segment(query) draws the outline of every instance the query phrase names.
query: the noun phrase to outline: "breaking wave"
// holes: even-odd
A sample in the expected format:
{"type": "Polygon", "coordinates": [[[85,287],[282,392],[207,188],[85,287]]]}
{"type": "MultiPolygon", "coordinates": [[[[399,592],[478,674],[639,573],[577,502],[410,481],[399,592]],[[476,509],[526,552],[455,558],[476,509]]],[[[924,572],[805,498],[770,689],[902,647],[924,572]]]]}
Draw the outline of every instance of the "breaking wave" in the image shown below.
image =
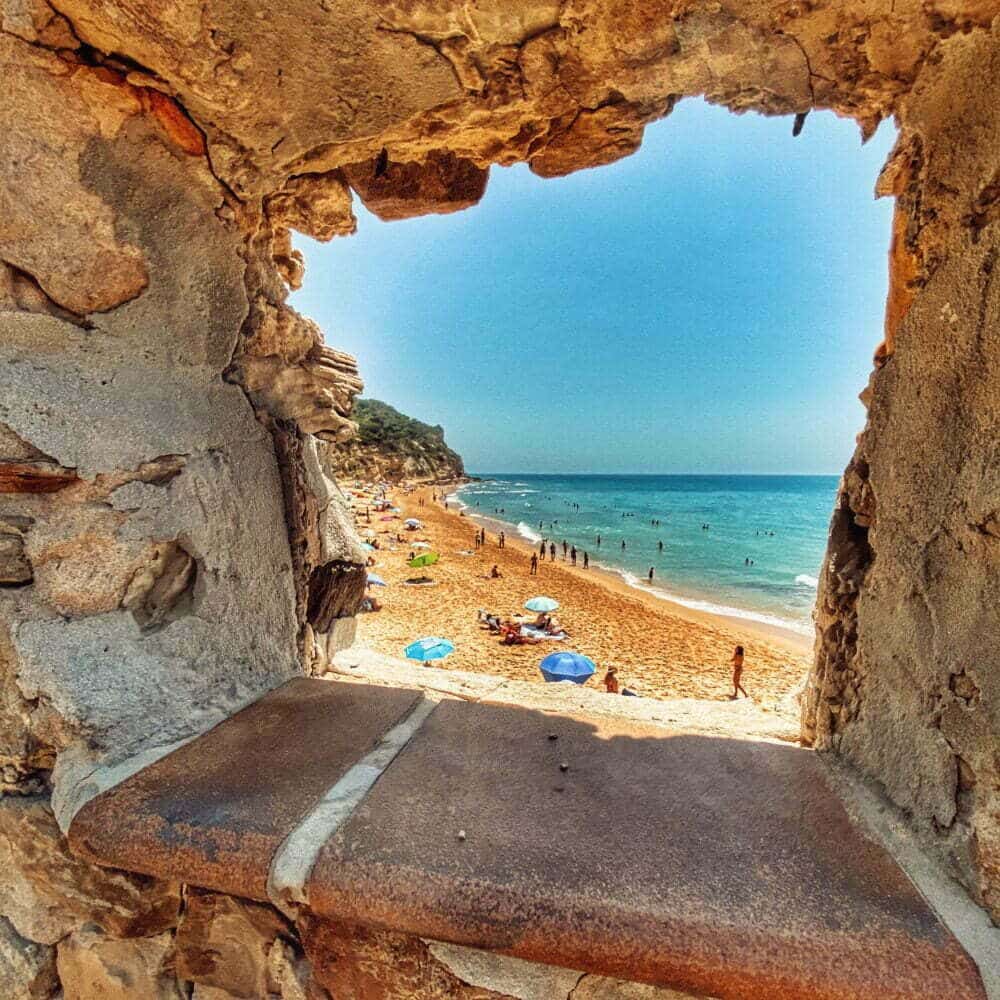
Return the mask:
{"type": "Polygon", "coordinates": [[[524,521],[517,523],[517,531],[520,536],[528,541],[536,544],[542,541],[542,536],[530,528],[524,521]]]}

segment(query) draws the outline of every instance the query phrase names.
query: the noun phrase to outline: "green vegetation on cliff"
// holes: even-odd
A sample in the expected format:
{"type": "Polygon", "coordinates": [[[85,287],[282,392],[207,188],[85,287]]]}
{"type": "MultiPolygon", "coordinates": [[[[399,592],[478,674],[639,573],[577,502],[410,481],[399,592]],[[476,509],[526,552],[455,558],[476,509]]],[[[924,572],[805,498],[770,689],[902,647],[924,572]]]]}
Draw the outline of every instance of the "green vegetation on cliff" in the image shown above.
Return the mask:
{"type": "Polygon", "coordinates": [[[347,445],[337,449],[335,461],[341,473],[367,478],[441,480],[454,480],[464,476],[462,457],[445,444],[443,427],[429,425],[401,413],[386,403],[372,399],[357,399],[351,416],[358,423],[358,434],[347,445]]]}

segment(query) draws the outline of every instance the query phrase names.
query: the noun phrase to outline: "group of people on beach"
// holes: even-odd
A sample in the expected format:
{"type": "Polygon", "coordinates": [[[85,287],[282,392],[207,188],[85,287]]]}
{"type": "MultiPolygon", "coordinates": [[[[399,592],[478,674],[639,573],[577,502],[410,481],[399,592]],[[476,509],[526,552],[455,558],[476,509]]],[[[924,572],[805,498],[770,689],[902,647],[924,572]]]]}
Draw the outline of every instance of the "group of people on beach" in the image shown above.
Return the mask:
{"type": "MultiPolygon", "coordinates": [[[[477,617],[483,629],[499,637],[502,645],[535,645],[554,638],[565,638],[569,635],[562,623],[551,614],[541,613],[533,620],[516,620],[512,617],[502,618],[498,615],[481,611],[477,617]]],[[[556,562],[561,547],[562,560],[576,567],[582,555],[582,567],[589,570],[590,563],[589,552],[579,550],[565,539],[559,544],[546,538],[539,541],[537,551],[532,551],[530,558],[530,575],[537,575],[540,563],[548,557],[550,562],[556,562]]],[[[735,701],[741,693],[744,697],[750,697],[742,683],[745,666],[745,651],[743,645],[737,645],[731,658],[733,688],[729,698],[735,701]]],[[[606,693],[636,696],[636,692],[621,683],[616,666],[608,666],[601,681],[606,693]]],[[[488,543],[486,528],[478,528],[474,537],[475,550],[482,550],[488,543]]],[[[381,610],[381,606],[370,593],[366,598],[366,610],[381,610]]],[[[503,579],[498,564],[493,564],[488,575],[488,579],[503,579]]],[[[505,549],[506,534],[501,530],[496,537],[497,548],[505,549]]],[[[433,493],[432,500],[439,501],[447,511],[449,505],[443,494],[433,493]]],[[[381,496],[376,503],[376,510],[383,505],[388,506],[386,499],[381,496]]],[[[655,574],[654,567],[649,567],[648,580],[652,582],[655,574]]],[[[378,539],[371,538],[373,548],[379,549],[378,539]]],[[[374,556],[368,556],[368,566],[375,564],[374,556]]],[[[599,547],[603,539],[597,534],[596,543],[599,547]]],[[[370,510],[365,510],[366,519],[370,521],[370,510]]],[[[661,540],[657,546],[661,552],[664,546],[661,540]]],[[[708,530],[710,525],[704,524],[702,530],[708,530]]],[[[418,505],[423,506],[425,501],[421,498],[418,505]]],[[[622,540],[622,549],[627,544],[622,540]]]]}

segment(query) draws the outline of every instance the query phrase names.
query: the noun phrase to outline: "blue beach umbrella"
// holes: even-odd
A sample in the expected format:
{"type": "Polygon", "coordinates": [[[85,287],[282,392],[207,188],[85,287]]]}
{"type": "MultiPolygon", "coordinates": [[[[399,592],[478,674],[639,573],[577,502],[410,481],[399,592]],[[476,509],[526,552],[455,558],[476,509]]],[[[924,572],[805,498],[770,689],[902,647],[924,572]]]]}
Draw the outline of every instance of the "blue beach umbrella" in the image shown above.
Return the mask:
{"type": "Polygon", "coordinates": [[[546,613],[554,611],[560,607],[559,602],[551,598],[544,596],[536,596],[525,602],[524,607],[529,610],[540,613],[546,613]]]}
{"type": "Polygon", "coordinates": [[[364,551],[371,552],[375,551],[375,547],[366,542],[362,542],[361,547],[364,551]]]}
{"type": "Polygon", "coordinates": [[[415,641],[406,647],[403,651],[407,658],[423,661],[442,659],[454,651],[454,645],[448,640],[438,637],[427,637],[415,641]]]}
{"type": "Polygon", "coordinates": [[[368,573],[367,576],[366,582],[368,586],[387,586],[386,581],[376,574],[368,573]]]}
{"type": "Polygon", "coordinates": [[[596,671],[596,667],[592,660],[585,656],[576,652],[560,651],[548,655],[540,662],[539,669],[547,682],[571,681],[578,684],[584,684],[596,671]]]}

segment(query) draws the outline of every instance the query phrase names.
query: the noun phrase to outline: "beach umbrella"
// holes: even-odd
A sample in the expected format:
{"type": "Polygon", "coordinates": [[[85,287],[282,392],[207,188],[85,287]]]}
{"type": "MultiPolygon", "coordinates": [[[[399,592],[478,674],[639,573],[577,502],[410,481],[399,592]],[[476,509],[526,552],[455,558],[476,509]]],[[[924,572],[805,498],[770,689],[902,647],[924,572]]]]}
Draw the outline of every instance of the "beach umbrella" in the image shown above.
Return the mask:
{"type": "Polygon", "coordinates": [[[376,574],[367,573],[366,584],[369,586],[387,586],[386,581],[376,574]]]}
{"type": "Polygon", "coordinates": [[[453,652],[455,647],[450,641],[439,637],[428,637],[414,641],[404,649],[404,653],[407,658],[422,661],[441,659],[453,652]]]}
{"type": "Polygon", "coordinates": [[[418,568],[428,566],[437,562],[440,558],[438,554],[433,552],[424,552],[408,561],[408,565],[413,568],[418,568]]]}
{"type": "Polygon", "coordinates": [[[376,551],[373,545],[366,542],[362,542],[361,547],[364,551],[371,552],[376,551]]]}
{"type": "Polygon", "coordinates": [[[539,613],[546,613],[554,611],[560,607],[559,602],[551,598],[544,596],[536,596],[525,602],[524,607],[529,610],[539,613]]]}
{"type": "Polygon", "coordinates": [[[578,684],[584,684],[596,671],[596,667],[592,660],[581,654],[574,652],[562,651],[550,654],[541,661],[539,668],[543,676],[547,682],[571,681],[578,684]]]}
{"type": "Polygon", "coordinates": [[[418,528],[421,526],[421,522],[415,518],[409,518],[404,521],[405,525],[409,527],[418,528]]]}

